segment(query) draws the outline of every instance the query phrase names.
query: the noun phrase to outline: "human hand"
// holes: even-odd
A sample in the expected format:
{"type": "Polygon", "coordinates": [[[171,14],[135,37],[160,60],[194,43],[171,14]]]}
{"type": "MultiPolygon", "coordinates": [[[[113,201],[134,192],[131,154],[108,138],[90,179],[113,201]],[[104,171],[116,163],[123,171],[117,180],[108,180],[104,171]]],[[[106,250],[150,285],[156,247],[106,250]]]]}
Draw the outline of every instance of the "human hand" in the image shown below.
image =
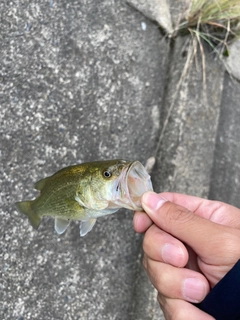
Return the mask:
{"type": "Polygon", "coordinates": [[[240,210],[232,206],[220,202],[207,200],[190,196],[173,193],[163,193],[159,195],[149,192],[142,196],[142,205],[146,213],[136,212],[134,218],[134,227],[137,232],[146,232],[143,242],[144,256],[143,264],[151,281],[158,291],[158,299],[166,318],[175,320],[188,319],[191,313],[191,319],[200,320],[209,320],[213,318],[188,302],[201,302],[207,294],[225,275],[234,265],[240,257],[240,210]]]}

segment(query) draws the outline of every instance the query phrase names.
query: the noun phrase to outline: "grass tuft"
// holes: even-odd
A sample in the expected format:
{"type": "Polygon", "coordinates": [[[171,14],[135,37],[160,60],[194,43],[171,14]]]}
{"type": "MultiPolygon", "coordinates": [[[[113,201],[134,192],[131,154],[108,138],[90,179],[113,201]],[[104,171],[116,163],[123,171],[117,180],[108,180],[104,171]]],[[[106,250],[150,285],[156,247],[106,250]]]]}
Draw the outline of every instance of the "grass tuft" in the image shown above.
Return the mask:
{"type": "Polygon", "coordinates": [[[225,55],[228,55],[228,46],[233,39],[240,36],[240,0],[192,0],[190,7],[183,22],[182,21],[178,27],[179,32],[186,30],[189,32],[196,35],[200,38],[205,41],[216,51],[225,55]]]}

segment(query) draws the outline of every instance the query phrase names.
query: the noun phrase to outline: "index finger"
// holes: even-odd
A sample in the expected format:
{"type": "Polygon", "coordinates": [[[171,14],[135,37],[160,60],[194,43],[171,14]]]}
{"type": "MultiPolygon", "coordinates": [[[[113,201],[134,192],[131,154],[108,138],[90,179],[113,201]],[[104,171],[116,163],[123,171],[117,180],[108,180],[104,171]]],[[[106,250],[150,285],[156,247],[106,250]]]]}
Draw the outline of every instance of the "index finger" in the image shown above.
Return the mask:
{"type": "Polygon", "coordinates": [[[151,219],[149,217],[145,212],[135,212],[133,219],[133,225],[136,232],[141,233],[145,232],[153,223],[151,219]]]}
{"type": "Polygon", "coordinates": [[[213,263],[222,264],[222,260],[228,262],[232,265],[240,255],[240,249],[239,245],[240,237],[240,232],[235,228],[219,224],[204,218],[196,214],[184,207],[169,201],[153,192],[147,192],[142,197],[142,205],[145,210],[153,222],[160,228],[190,246],[206,263],[211,264],[213,263]]]}

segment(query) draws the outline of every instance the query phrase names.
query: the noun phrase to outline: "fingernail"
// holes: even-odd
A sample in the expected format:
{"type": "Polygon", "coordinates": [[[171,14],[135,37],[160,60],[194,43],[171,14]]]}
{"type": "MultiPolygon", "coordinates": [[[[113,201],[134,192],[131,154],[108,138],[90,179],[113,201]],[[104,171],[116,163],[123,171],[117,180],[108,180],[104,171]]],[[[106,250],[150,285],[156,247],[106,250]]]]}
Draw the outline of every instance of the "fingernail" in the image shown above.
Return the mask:
{"type": "Polygon", "coordinates": [[[206,294],[206,287],[203,281],[199,279],[195,278],[189,278],[184,281],[183,290],[183,295],[186,300],[196,303],[202,301],[206,294]]]}
{"type": "Polygon", "coordinates": [[[178,267],[182,266],[184,257],[184,253],[182,249],[179,247],[175,245],[168,243],[164,245],[162,249],[162,257],[164,261],[165,262],[178,267]]]}
{"type": "Polygon", "coordinates": [[[163,198],[159,195],[153,192],[148,192],[144,194],[142,198],[142,203],[143,207],[149,210],[156,210],[160,208],[167,200],[163,198]]]}

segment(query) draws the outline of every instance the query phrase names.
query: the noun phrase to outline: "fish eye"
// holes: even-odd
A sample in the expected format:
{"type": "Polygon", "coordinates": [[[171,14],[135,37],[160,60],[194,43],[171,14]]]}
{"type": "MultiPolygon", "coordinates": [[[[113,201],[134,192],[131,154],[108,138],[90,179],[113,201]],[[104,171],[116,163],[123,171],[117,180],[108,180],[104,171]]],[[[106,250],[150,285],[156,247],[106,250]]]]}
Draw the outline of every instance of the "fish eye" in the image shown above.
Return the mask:
{"type": "Polygon", "coordinates": [[[104,177],[109,178],[112,176],[111,172],[109,171],[104,171],[103,174],[104,177]]]}

